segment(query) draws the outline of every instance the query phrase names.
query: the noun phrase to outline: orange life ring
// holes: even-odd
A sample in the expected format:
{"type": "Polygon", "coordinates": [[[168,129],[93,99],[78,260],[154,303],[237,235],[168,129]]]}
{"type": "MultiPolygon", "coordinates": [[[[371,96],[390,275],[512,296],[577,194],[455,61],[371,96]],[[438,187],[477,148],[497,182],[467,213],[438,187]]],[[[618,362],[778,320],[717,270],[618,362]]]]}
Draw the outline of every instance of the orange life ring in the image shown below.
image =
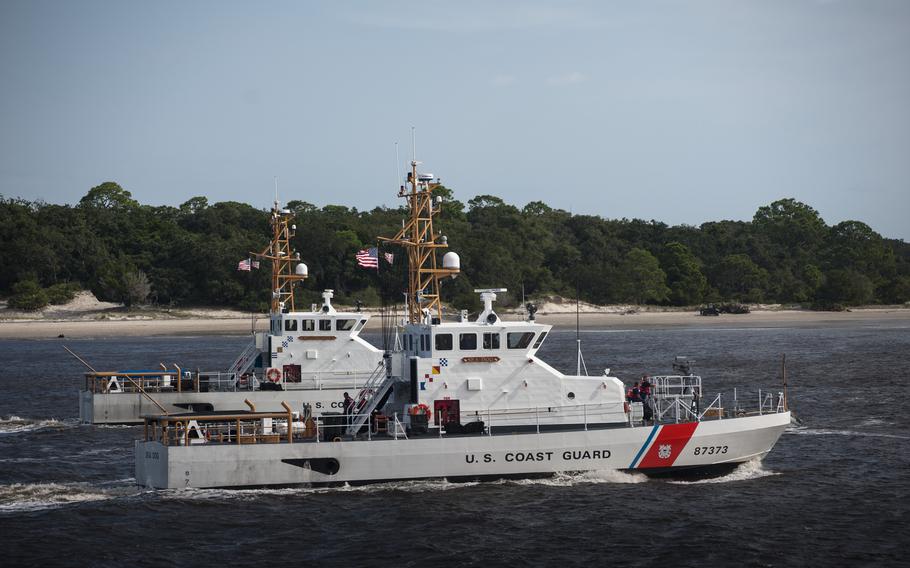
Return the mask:
{"type": "Polygon", "coordinates": [[[280,369],[276,368],[270,368],[267,373],[267,377],[271,382],[276,383],[280,381],[282,373],[280,369]]]}
{"type": "Polygon", "coordinates": [[[426,404],[421,403],[410,408],[409,413],[412,415],[416,415],[427,414],[427,419],[429,422],[432,418],[432,413],[429,408],[426,404]]]}

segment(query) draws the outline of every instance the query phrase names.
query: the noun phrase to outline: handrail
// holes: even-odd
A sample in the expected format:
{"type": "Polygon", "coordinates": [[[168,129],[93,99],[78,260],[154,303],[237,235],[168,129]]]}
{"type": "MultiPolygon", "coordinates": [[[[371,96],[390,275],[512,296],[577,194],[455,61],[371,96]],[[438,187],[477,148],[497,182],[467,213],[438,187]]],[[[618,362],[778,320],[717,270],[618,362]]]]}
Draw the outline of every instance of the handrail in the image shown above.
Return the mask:
{"type": "Polygon", "coordinates": [[[228,373],[240,374],[248,370],[251,365],[256,361],[253,355],[258,349],[256,346],[256,340],[254,335],[254,337],[244,350],[237,357],[230,367],[228,373]]]}
{"type": "Polygon", "coordinates": [[[367,420],[369,416],[378,405],[384,395],[397,379],[393,377],[389,377],[385,376],[386,367],[384,360],[379,363],[365,383],[355,399],[353,403],[353,409],[360,410],[364,410],[362,414],[358,415],[357,419],[350,423],[347,431],[348,435],[355,435],[367,420]]]}

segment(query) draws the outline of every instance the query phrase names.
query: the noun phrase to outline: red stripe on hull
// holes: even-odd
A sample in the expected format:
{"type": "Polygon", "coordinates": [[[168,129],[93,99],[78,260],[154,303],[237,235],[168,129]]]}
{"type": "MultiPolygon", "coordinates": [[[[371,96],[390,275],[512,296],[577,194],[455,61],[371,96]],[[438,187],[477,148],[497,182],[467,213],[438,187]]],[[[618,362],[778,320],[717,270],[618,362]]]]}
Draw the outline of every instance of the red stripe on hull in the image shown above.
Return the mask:
{"type": "Polygon", "coordinates": [[[638,465],[637,469],[658,468],[663,468],[672,466],[694,433],[698,425],[697,421],[689,423],[662,425],[656,439],[638,465]]]}

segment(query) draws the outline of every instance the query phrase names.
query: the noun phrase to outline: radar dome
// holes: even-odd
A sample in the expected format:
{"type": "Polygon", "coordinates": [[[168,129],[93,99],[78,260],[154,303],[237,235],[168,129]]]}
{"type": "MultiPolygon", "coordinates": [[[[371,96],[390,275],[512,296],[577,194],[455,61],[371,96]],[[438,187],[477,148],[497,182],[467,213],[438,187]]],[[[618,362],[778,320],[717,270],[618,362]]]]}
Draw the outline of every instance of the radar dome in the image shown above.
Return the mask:
{"type": "Polygon", "coordinates": [[[454,252],[447,252],[443,257],[442,262],[444,270],[445,269],[457,271],[460,271],[460,258],[458,254],[454,252]]]}
{"type": "Polygon", "coordinates": [[[295,270],[295,274],[299,276],[307,276],[308,274],[308,269],[307,265],[303,263],[300,263],[296,265],[295,270]]]}

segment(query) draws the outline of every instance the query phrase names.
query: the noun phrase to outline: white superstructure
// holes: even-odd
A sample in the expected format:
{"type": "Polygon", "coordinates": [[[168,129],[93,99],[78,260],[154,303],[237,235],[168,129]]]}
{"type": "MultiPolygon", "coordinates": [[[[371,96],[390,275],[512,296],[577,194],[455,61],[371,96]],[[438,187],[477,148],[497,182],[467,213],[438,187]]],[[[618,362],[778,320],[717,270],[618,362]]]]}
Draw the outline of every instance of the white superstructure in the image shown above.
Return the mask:
{"type": "MultiPolygon", "coordinates": [[[[547,365],[536,354],[551,327],[534,322],[532,309],[527,321],[505,322],[493,310],[498,289],[479,290],[484,308],[475,321],[442,322],[440,283],[461,271],[458,256],[447,252],[440,269],[436,259],[437,249],[448,247],[446,238],[433,230],[433,217],[440,211],[431,176],[418,175],[416,160],[408,177],[411,191],[400,190],[410,205],[410,218],[395,237],[381,241],[407,249],[409,264],[407,303],[408,324],[403,327],[403,348],[388,354],[388,364],[363,385],[345,412],[295,418],[291,404],[274,413],[257,412],[208,415],[148,416],[144,439],[135,445],[137,484],[158,488],[255,486],[300,483],[327,484],[427,478],[474,479],[605,469],[634,470],[654,474],[694,470],[700,472],[732,469],[739,463],[765,456],[790,422],[784,393],[766,398],[755,413],[722,407],[720,395],[703,409],[701,378],[690,374],[655,378],[653,394],[643,401],[627,400],[623,384],[613,376],[568,376],[547,365]]],[[[282,336],[273,328],[270,343],[282,336]]]]}
{"type": "MultiPolygon", "coordinates": [[[[228,368],[213,373],[177,367],[153,369],[129,369],[101,372],[90,368],[79,396],[80,420],[85,423],[140,423],[143,415],[160,413],[171,414],[185,412],[221,412],[253,408],[263,411],[280,411],[284,401],[300,412],[306,403],[315,416],[326,410],[341,408],[344,391],[355,393],[384,370],[382,352],[361,338],[360,333],[371,316],[358,312],[338,312],[332,304],[333,290],[324,290],[322,306],[313,305],[310,311],[295,310],[294,287],[308,277],[308,269],[290,244],[296,230],[291,211],[279,208],[277,201],[271,212],[272,239],[264,251],[251,256],[270,261],[272,268],[269,331],[254,333],[251,341],[228,368]]],[[[250,270],[252,261],[240,262],[250,270]]]]}

